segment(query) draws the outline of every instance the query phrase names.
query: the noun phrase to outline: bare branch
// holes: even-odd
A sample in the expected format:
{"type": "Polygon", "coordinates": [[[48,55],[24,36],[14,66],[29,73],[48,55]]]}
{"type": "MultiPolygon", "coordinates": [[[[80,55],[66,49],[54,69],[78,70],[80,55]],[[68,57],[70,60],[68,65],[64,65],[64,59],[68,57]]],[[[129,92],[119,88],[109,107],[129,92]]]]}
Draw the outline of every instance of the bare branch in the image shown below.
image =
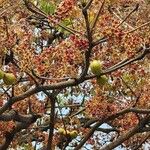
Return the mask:
{"type": "Polygon", "coordinates": [[[48,96],[48,97],[51,104],[51,111],[50,115],[49,130],[49,135],[48,139],[47,148],[48,150],[52,150],[52,146],[53,134],[55,122],[55,106],[56,96],[55,98],[54,94],[55,93],[51,94],[46,91],[43,92],[48,96]]]}
{"type": "Polygon", "coordinates": [[[145,124],[145,121],[148,119],[150,119],[150,116],[145,117],[142,121],[141,119],[141,122],[132,129],[130,130],[126,133],[122,135],[117,139],[113,142],[102,148],[99,150],[111,150],[116,147],[118,146],[125,141],[140,131],[140,129],[142,129],[145,124]]]}
{"type": "MultiPolygon", "coordinates": [[[[47,19],[48,21],[49,19],[50,18],[46,15],[48,14],[46,14],[32,3],[28,0],[24,0],[26,6],[28,10],[35,14],[47,19]]],[[[61,24],[58,24],[58,26],[62,27],[64,29],[69,32],[73,34],[77,34],[75,33],[81,34],[81,33],[73,29],[66,27],[61,24]]]]}
{"type": "Polygon", "coordinates": [[[135,31],[148,25],[149,23],[150,25],[150,21],[149,21],[145,23],[140,26],[139,26],[134,29],[130,31],[125,33],[125,34],[129,34],[135,31]]]}
{"type": "Polygon", "coordinates": [[[99,44],[101,44],[105,42],[107,42],[108,38],[104,37],[102,38],[101,38],[98,40],[92,43],[93,46],[95,46],[99,44]]]}
{"type": "Polygon", "coordinates": [[[40,118],[42,116],[40,115],[35,115],[37,114],[33,115],[22,115],[17,112],[13,110],[8,113],[0,115],[0,120],[5,121],[9,121],[14,120],[15,121],[27,123],[31,122],[31,121],[33,118],[33,116],[37,118],[40,118]]]}
{"type": "Polygon", "coordinates": [[[150,131],[150,127],[145,127],[141,129],[140,132],[140,133],[143,132],[149,132],[150,131]]]}
{"type": "Polygon", "coordinates": [[[134,148],[131,150],[138,150],[146,141],[150,136],[150,133],[148,133],[143,140],[141,140],[140,144],[139,144],[134,148]]]}
{"type": "Polygon", "coordinates": [[[137,4],[133,10],[125,17],[119,25],[117,25],[117,28],[125,22],[131,15],[132,14],[136,11],[138,10],[139,6],[139,4],[137,4]]]}
{"type": "MultiPolygon", "coordinates": [[[[79,150],[92,135],[98,128],[99,126],[105,122],[105,123],[109,121],[113,120],[118,117],[127,113],[131,112],[144,113],[149,114],[150,112],[150,110],[142,110],[134,108],[128,108],[126,109],[125,109],[117,113],[113,114],[110,116],[104,119],[98,121],[92,128],[89,132],[82,140],[79,144],[74,150],[79,150]]],[[[132,134],[135,133],[139,131],[139,127],[140,129],[142,125],[142,128],[145,124],[147,120],[147,118],[150,118],[150,117],[148,117],[142,120],[144,121],[140,123],[141,124],[136,127],[135,128],[133,132],[132,130],[130,134],[130,131],[128,136],[134,135],[132,134]]],[[[118,141],[120,145],[120,142],[123,143],[121,142],[125,137],[125,141],[127,137],[128,140],[129,137],[128,138],[126,134],[122,140],[122,138],[118,141]]],[[[95,123],[96,120],[92,120],[88,126],[94,123],[95,123]]],[[[104,150],[106,149],[101,149],[104,150]]]]}
{"type": "MultiPolygon", "coordinates": [[[[130,59],[126,59],[123,61],[122,61],[119,63],[103,71],[100,75],[101,76],[105,74],[107,74],[117,70],[125,66],[134,62],[142,59],[149,53],[150,53],[150,48],[144,48],[143,52],[134,58],[130,59]]],[[[94,75],[90,75],[92,76],[88,76],[84,77],[87,79],[92,79],[92,78],[97,76],[94,75]]]]}
{"type": "Polygon", "coordinates": [[[9,146],[13,139],[16,133],[20,132],[22,129],[26,129],[27,128],[38,119],[34,116],[33,116],[30,121],[30,122],[27,123],[21,122],[22,123],[18,122],[16,123],[16,127],[10,132],[6,133],[5,140],[3,144],[1,145],[0,146],[0,150],[6,150],[9,146]]]}
{"type": "Polygon", "coordinates": [[[88,17],[87,9],[83,9],[82,12],[83,13],[86,25],[86,29],[88,42],[89,45],[87,46],[89,46],[87,51],[85,53],[84,63],[84,67],[80,77],[80,79],[83,79],[86,75],[88,70],[90,57],[93,45],[92,47],[92,35],[90,27],[90,25],[88,17]]]}
{"type": "Polygon", "coordinates": [[[87,11],[87,10],[91,5],[93,1],[94,0],[89,0],[86,5],[83,9],[86,11],[87,11]]]}
{"type": "MultiPolygon", "coordinates": [[[[81,77],[83,78],[79,77],[78,79],[70,79],[70,80],[57,83],[51,84],[53,85],[48,85],[35,87],[35,88],[28,91],[23,94],[9,99],[8,102],[5,103],[3,107],[0,108],[0,114],[1,114],[8,108],[13,104],[18,101],[25,99],[25,98],[37,93],[44,90],[48,90],[61,89],[68,87],[75,86],[85,81],[86,80],[91,79],[97,77],[94,75],[90,75],[92,76],[81,77]]],[[[144,56],[150,52],[150,48],[145,48],[143,52],[136,57],[127,61],[124,62],[126,63],[121,63],[120,65],[113,67],[112,65],[112,67],[105,70],[100,74],[100,76],[106,74],[110,73],[119,69],[133,62],[141,59],[145,57],[144,56]]]]}
{"type": "Polygon", "coordinates": [[[101,5],[95,18],[94,19],[92,26],[91,27],[92,32],[94,28],[95,27],[99,17],[100,13],[101,13],[105,3],[105,0],[103,0],[102,4],[101,5]]]}
{"type": "Polygon", "coordinates": [[[78,145],[78,146],[75,147],[74,150],[79,150],[86,142],[93,134],[95,131],[96,129],[97,131],[97,129],[100,125],[104,123],[104,121],[98,121],[87,134],[81,141],[78,145]]]}
{"type": "Polygon", "coordinates": [[[23,0],[25,4],[25,5],[27,8],[27,9],[33,13],[42,17],[47,18],[47,15],[37,7],[31,2],[28,0],[23,0]]]}
{"type": "Polygon", "coordinates": [[[125,20],[121,18],[118,14],[111,9],[111,7],[109,7],[109,11],[115,15],[115,17],[117,17],[121,22],[118,26],[118,27],[122,24],[124,23],[125,25],[132,29],[134,29],[131,25],[126,22],[125,22],[127,18],[125,20]]]}

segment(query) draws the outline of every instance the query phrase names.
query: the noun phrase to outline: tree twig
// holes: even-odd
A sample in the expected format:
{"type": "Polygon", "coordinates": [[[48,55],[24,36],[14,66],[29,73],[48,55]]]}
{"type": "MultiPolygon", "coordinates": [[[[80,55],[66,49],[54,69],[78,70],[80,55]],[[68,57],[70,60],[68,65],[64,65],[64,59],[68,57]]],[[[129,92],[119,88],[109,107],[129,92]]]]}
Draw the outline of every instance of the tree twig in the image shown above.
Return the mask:
{"type": "Polygon", "coordinates": [[[125,141],[137,133],[138,133],[139,130],[142,129],[145,124],[146,120],[149,119],[150,119],[150,116],[145,117],[143,120],[142,119],[140,123],[136,125],[133,129],[130,130],[126,133],[122,135],[117,139],[111,143],[100,149],[101,150],[111,150],[119,145],[123,142],[125,141]]]}
{"type": "MultiPolygon", "coordinates": [[[[97,130],[98,127],[105,122],[105,123],[111,120],[113,120],[118,117],[127,113],[132,112],[140,113],[140,112],[144,113],[149,114],[150,110],[141,110],[133,108],[128,108],[126,109],[125,109],[121,111],[111,115],[111,116],[108,117],[104,119],[99,120],[96,124],[95,122],[95,124],[89,132],[82,140],[79,144],[74,150],[79,150],[92,135],[93,134],[95,130],[97,130]]],[[[140,128],[145,122],[146,124],[146,119],[144,119],[144,121],[140,123],[140,128]]],[[[139,130],[139,126],[137,127],[136,127],[135,131],[137,132],[139,130]]],[[[93,123],[97,120],[93,120],[95,121],[91,123],[93,123]]],[[[133,135],[131,134],[133,131],[129,134],[133,135]]],[[[121,139],[120,139],[121,141],[123,140],[121,139]]],[[[113,146],[112,150],[114,148],[113,146]]],[[[120,140],[119,143],[120,145],[120,140]]],[[[101,149],[104,150],[106,149],[101,149]]],[[[115,144],[116,146],[116,143],[115,144]]]]}
{"type": "Polygon", "coordinates": [[[94,28],[95,27],[99,17],[100,13],[101,13],[105,3],[105,0],[103,0],[102,4],[101,5],[95,18],[94,19],[92,26],[91,27],[92,32],[94,28]]]}
{"type": "Polygon", "coordinates": [[[116,28],[117,28],[123,24],[131,15],[132,14],[136,11],[138,10],[139,6],[139,4],[136,4],[135,8],[120,22],[120,24],[118,24],[116,28]]]}
{"type": "Polygon", "coordinates": [[[132,149],[133,150],[138,150],[146,141],[150,136],[150,133],[148,133],[145,137],[145,138],[141,140],[141,141],[137,146],[132,149]]]}
{"type": "Polygon", "coordinates": [[[47,146],[47,150],[52,150],[52,145],[53,137],[54,133],[53,135],[54,130],[55,120],[55,107],[56,97],[54,93],[51,94],[45,90],[46,91],[43,91],[48,97],[51,104],[51,111],[50,116],[49,129],[49,133],[47,146]]]}
{"type": "Polygon", "coordinates": [[[91,5],[93,1],[94,0],[89,0],[86,5],[83,9],[83,10],[87,11],[87,10],[91,5]]]}
{"type": "Polygon", "coordinates": [[[27,128],[38,119],[34,116],[33,116],[30,121],[31,122],[26,123],[22,122],[16,122],[16,126],[15,127],[11,132],[7,132],[5,136],[6,139],[5,140],[3,144],[1,145],[0,146],[0,150],[6,150],[9,146],[13,139],[16,134],[17,133],[21,131],[22,129],[26,129],[27,128]]]}
{"type": "Polygon", "coordinates": [[[147,22],[141,25],[130,31],[125,33],[125,34],[129,34],[135,31],[148,25],[149,23],[150,25],[150,21],[147,22]]]}

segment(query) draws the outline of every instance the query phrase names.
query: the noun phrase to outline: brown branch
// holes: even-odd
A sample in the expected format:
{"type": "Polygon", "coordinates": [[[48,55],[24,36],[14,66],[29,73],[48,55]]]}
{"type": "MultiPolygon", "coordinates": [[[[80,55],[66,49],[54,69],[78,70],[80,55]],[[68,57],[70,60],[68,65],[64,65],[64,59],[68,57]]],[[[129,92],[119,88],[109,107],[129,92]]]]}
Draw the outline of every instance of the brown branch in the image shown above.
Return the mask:
{"type": "Polygon", "coordinates": [[[99,119],[97,118],[89,119],[91,118],[80,118],[81,125],[82,127],[87,128],[91,125],[99,121],[99,119]]]}
{"type": "Polygon", "coordinates": [[[130,108],[130,110],[128,111],[141,114],[149,114],[150,113],[150,109],[142,109],[134,108],[130,108]]]}
{"type": "MultiPolygon", "coordinates": [[[[75,86],[85,81],[86,80],[91,79],[97,77],[94,75],[90,75],[92,76],[86,76],[83,78],[79,77],[78,79],[71,79],[67,81],[56,83],[49,85],[40,86],[36,87],[35,88],[28,91],[21,95],[14,97],[10,98],[4,105],[4,106],[0,108],[0,114],[1,114],[5,111],[13,104],[18,101],[25,99],[25,98],[37,93],[44,90],[48,90],[61,89],[68,87],[75,86]]],[[[119,69],[133,62],[141,59],[145,57],[144,56],[150,52],[150,48],[145,48],[141,54],[140,54],[136,57],[127,61],[126,61],[120,65],[113,67],[107,69],[103,71],[100,75],[100,76],[106,74],[110,73],[119,69]]]]}
{"type": "Polygon", "coordinates": [[[37,118],[40,118],[42,116],[40,115],[22,115],[17,112],[13,110],[12,110],[8,113],[0,115],[0,120],[3,121],[12,121],[10,120],[21,122],[27,123],[31,122],[31,121],[33,118],[33,116],[37,118]]]}
{"type": "Polygon", "coordinates": [[[144,144],[149,137],[150,139],[150,133],[148,134],[147,134],[143,140],[141,140],[140,144],[139,144],[134,148],[131,150],[138,150],[143,144],[143,142],[144,144]]]}
{"type": "Polygon", "coordinates": [[[99,44],[101,44],[105,42],[107,42],[108,38],[106,37],[102,37],[104,38],[101,38],[98,40],[92,43],[93,46],[95,46],[99,44]]]}
{"type": "Polygon", "coordinates": [[[48,97],[50,101],[51,105],[50,121],[49,124],[49,134],[47,146],[47,150],[52,150],[52,146],[53,136],[55,121],[55,106],[56,96],[55,98],[54,93],[50,94],[49,92],[45,91],[43,91],[48,97]]]}
{"type": "Polygon", "coordinates": [[[47,14],[46,14],[37,7],[31,2],[28,0],[23,0],[25,4],[25,6],[26,6],[28,10],[37,15],[41,16],[45,18],[49,18],[47,16],[47,14]]]}
{"type": "Polygon", "coordinates": [[[85,108],[82,108],[82,109],[76,112],[69,117],[71,118],[83,112],[84,110],[85,112],[85,108]]]}
{"type": "Polygon", "coordinates": [[[33,69],[32,72],[33,76],[34,76],[39,79],[48,80],[54,80],[61,81],[63,80],[74,79],[69,77],[59,78],[50,78],[42,76],[38,76],[33,69]]]}
{"type": "Polygon", "coordinates": [[[93,1],[94,0],[89,0],[86,5],[86,6],[82,9],[86,11],[91,5],[93,1]]]}
{"type": "Polygon", "coordinates": [[[96,131],[100,131],[105,133],[108,134],[111,132],[118,132],[118,130],[114,128],[97,128],[96,131]]]}
{"type": "Polygon", "coordinates": [[[4,143],[1,145],[0,146],[0,150],[7,150],[7,149],[12,141],[16,133],[20,132],[22,129],[26,129],[27,128],[38,119],[36,118],[38,117],[32,116],[31,120],[29,121],[31,122],[26,123],[22,122],[24,123],[20,122],[22,123],[18,122],[17,121],[16,126],[11,132],[7,132],[6,134],[4,143]]]}
{"type": "MultiPolygon", "coordinates": [[[[25,6],[26,6],[28,10],[37,15],[42,16],[42,17],[47,19],[48,21],[49,19],[49,18],[47,14],[46,14],[41,10],[37,7],[31,2],[28,0],[24,0],[25,4],[25,6]]],[[[67,27],[66,27],[63,25],[58,23],[58,27],[59,26],[69,32],[73,34],[76,34],[77,33],[81,35],[82,33],[74,29],[67,27]]]]}
{"type": "Polygon", "coordinates": [[[79,150],[86,142],[93,134],[98,127],[105,122],[103,121],[105,120],[100,120],[102,121],[98,121],[86,135],[81,141],[78,145],[78,146],[75,147],[74,150],[79,150]]]}
{"type": "MultiPolygon", "coordinates": [[[[92,135],[95,131],[96,130],[97,130],[100,125],[109,121],[113,120],[118,117],[127,113],[132,112],[149,114],[150,112],[149,108],[148,110],[144,110],[133,108],[128,108],[126,109],[125,109],[121,111],[116,113],[117,114],[112,114],[112,115],[106,118],[99,120],[92,128],[82,140],[79,144],[74,150],[79,150],[86,142],[92,135]]],[[[144,123],[144,126],[147,120],[145,118],[144,121],[140,123],[140,128],[142,125],[142,128],[144,123]]],[[[96,120],[93,120],[88,126],[94,123],[95,123],[96,120]]],[[[136,132],[139,130],[135,130],[136,132]]]]}
{"type": "Polygon", "coordinates": [[[73,34],[77,34],[82,35],[84,34],[74,29],[67,27],[66,27],[63,25],[59,23],[58,22],[58,26],[59,26],[69,32],[73,34]]]}
{"type": "MultiPolygon", "coordinates": [[[[150,53],[150,48],[144,48],[143,52],[134,58],[130,59],[126,59],[126,60],[120,63],[117,64],[119,65],[115,65],[103,71],[100,75],[100,76],[110,73],[119,69],[125,66],[134,62],[142,59],[149,53],[150,53]]],[[[92,78],[97,76],[94,75],[90,75],[92,76],[87,76],[84,78],[88,79],[92,79],[92,78]]]]}
{"type": "Polygon", "coordinates": [[[139,133],[144,132],[149,132],[150,131],[150,127],[145,127],[141,129],[139,133]]]}
{"type": "Polygon", "coordinates": [[[95,18],[94,19],[92,26],[91,27],[92,32],[94,28],[95,27],[99,17],[100,13],[101,13],[105,3],[105,0],[103,0],[102,4],[101,5],[95,18]]]}
{"type": "Polygon", "coordinates": [[[125,21],[123,22],[123,19],[112,10],[110,6],[109,8],[108,8],[110,12],[114,14],[118,19],[130,28],[133,29],[135,29],[133,27],[126,22],[125,21]]]}
{"type": "Polygon", "coordinates": [[[61,120],[63,124],[63,127],[66,133],[67,133],[67,130],[64,117],[63,116],[61,108],[59,104],[58,99],[57,100],[56,98],[58,107],[60,114],[61,120]]]}
{"type": "Polygon", "coordinates": [[[80,77],[80,79],[82,79],[86,76],[89,66],[90,57],[93,46],[92,45],[92,35],[90,27],[90,25],[88,17],[87,9],[83,9],[82,12],[84,16],[84,19],[86,24],[86,28],[88,43],[89,44],[88,47],[89,45],[87,52],[86,50],[85,54],[84,58],[85,56],[84,61],[84,67],[80,77]]]}
{"type": "Polygon", "coordinates": [[[125,33],[125,34],[129,34],[139,29],[148,25],[149,23],[150,25],[150,21],[147,22],[141,25],[130,31],[125,33]]]}
{"type": "Polygon", "coordinates": [[[125,134],[120,136],[118,139],[104,147],[104,148],[99,149],[102,150],[111,150],[119,145],[123,142],[131,137],[139,131],[139,125],[136,126],[136,127],[132,129],[128,132],[125,134]]]}
{"type": "Polygon", "coordinates": [[[142,53],[137,56],[136,57],[129,60],[124,63],[121,63],[120,65],[113,67],[110,68],[105,71],[104,72],[104,73],[114,71],[127,65],[135,61],[137,61],[143,59],[146,54],[150,53],[150,48],[145,48],[142,53]]]}
{"type": "Polygon", "coordinates": [[[111,150],[116,147],[118,146],[125,141],[140,131],[143,127],[148,119],[150,119],[150,116],[145,117],[143,120],[140,120],[142,121],[138,123],[140,124],[137,124],[134,128],[130,130],[126,133],[122,135],[117,139],[113,142],[100,149],[101,150],[111,150]]]}
{"type": "Polygon", "coordinates": [[[119,25],[117,25],[117,27],[115,28],[117,28],[125,22],[131,15],[132,14],[136,11],[138,10],[139,6],[139,4],[137,4],[133,10],[125,17],[119,25]]]}
{"type": "Polygon", "coordinates": [[[16,102],[24,99],[38,92],[43,91],[37,88],[33,88],[35,89],[32,89],[26,92],[21,95],[10,98],[0,109],[0,115],[5,111],[12,105],[16,102]]]}
{"type": "MultiPolygon", "coordinates": [[[[93,46],[97,46],[95,45],[101,44],[105,42],[107,42],[108,38],[106,37],[104,37],[92,43],[93,46]]],[[[149,23],[150,25],[150,21],[149,21],[145,23],[140,26],[135,28],[130,31],[125,33],[125,35],[129,34],[143,27],[148,25],[149,23]]]]}

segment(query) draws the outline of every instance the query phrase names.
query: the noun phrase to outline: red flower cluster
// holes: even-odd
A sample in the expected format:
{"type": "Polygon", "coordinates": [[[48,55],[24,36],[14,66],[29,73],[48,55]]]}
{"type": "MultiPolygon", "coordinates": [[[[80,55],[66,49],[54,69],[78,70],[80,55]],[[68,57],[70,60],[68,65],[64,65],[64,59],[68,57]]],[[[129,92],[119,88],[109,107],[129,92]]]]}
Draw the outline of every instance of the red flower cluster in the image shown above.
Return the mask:
{"type": "Polygon", "coordinates": [[[88,41],[87,40],[82,38],[82,39],[75,35],[71,35],[73,36],[70,36],[71,42],[72,40],[75,45],[75,47],[76,47],[82,50],[85,49],[89,48],[88,47],[88,41]]]}
{"type": "Polygon", "coordinates": [[[106,101],[104,101],[100,98],[96,98],[98,99],[94,99],[92,100],[87,102],[86,105],[86,111],[87,113],[92,115],[91,117],[102,119],[107,117],[119,111],[119,107],[115,104],[113,103],[109,103],[106,101]]]}
{"type": "Polygon", "coordinates": [[[75,0],[65,0],[61,2],[58,7],[54,15],[53,16],[49,16],[49,21],[53,23],[53,24],[57,24],[63,19],[68,17],[69,13],[72,9],[75,3],[75,0]]]}

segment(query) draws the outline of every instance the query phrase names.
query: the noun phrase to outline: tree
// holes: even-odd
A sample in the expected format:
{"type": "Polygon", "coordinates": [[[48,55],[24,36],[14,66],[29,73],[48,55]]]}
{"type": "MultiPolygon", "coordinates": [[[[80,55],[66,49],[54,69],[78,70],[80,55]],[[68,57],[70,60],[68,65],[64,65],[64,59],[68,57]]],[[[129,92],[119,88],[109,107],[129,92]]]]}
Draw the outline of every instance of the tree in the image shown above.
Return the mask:
{"type": "Polygon", "coordinates": [[[72,149],[77,150],[81,148],[88,149],[110,150],[120,146],[126,149],[139,149],[143,146],[150,146],[149,140],[150,134],[150,101],[149,97],[150,89],[149,67],[150,39],[150,6],[148,1],[140,0],[120,0],[116,1],[106,0],[53,0],[49,1],[45,0],[0,0],[0,36],[1,69],[2,75],[0,90],[0,149],[5,150],[10,148],[36,149],[40,148],[49,150],[58,148],[63,149],[72,149]],[[98,73],[93,74],[90,65],[93,60],[101,63],[98,73]],[[6,77],[9,72],[11,75],[11,79],[6,77]]]}

